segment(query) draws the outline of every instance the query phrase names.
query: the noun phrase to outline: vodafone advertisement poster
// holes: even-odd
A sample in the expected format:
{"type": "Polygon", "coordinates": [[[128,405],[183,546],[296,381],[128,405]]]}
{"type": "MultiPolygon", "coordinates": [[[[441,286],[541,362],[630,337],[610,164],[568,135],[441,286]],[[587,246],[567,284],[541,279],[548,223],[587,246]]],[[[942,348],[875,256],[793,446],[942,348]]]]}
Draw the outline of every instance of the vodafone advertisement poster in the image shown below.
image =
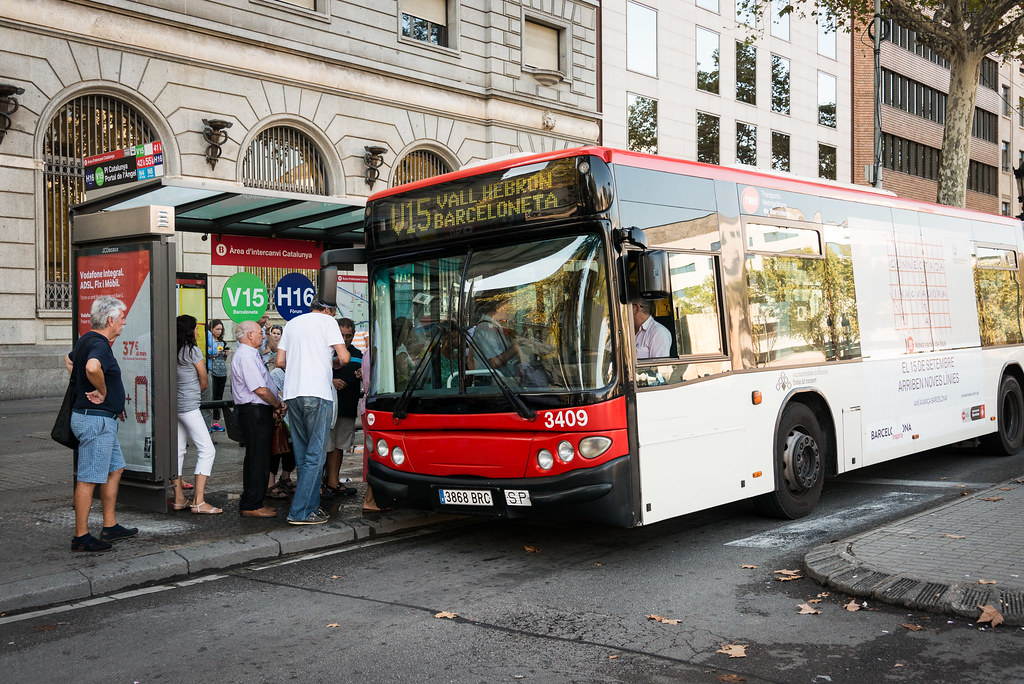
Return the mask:
{"type": "Polygon", "coordinates": [[[127,307],[126,321],[122,333],[113,343],[112,350],[120,368],[126,396],[125,416],[119,425],[118,439],[129,471],[153,473],[153,432],[151,403],[152,369],[151,333],[153,328],[151,301],[151,252],[148,244],[133,244],[80,249],[76,260],[78,336],[91,330],[89,313],[93,302],[98,296],[111,295],[123,301],[127,307]]]}

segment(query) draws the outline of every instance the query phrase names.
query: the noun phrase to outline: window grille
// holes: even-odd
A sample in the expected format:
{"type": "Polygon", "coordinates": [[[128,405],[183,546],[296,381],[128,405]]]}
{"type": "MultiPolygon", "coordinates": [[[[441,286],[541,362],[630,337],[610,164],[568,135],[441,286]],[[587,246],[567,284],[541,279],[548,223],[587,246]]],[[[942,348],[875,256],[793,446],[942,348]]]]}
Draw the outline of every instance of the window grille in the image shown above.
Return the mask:
{"type": "Polygon", "coordinates": [[[450,172],[451,168],[445,160],[435,153],[428,150],[414,150],[405,156],[396,166],[392,186],[397,186],[450,172]]]}
{"type": "Polygon", "coordinates": [[[130,105],[115,98],[101,95],[86,95],[67,102],[51,120],[43,139],[44,185],[44,287],[43,308],[50,310],[69,310],[71,306],[70,239],[71,233],[70,206],[85,201],[84,157],[155,141],[155,136],[149,122],[130,105]]]}
{"type": "MultiPolygon", "coordinates": [[[[243,161],[243,182],[245,186],[272,190],[324,195],[328,194],[326,167],[320,152],[311,139],[299,130],[285,126],[274,126],[261,131],[250,144],[243,161]]],[[[262,280],[268,291],[268,313],[276,310],[273,294],[279,280],[289,273],[298,272],[309,278],[313,283],[317,283],[317,271],[313,269],[295,269],[275,267],[243,267],[243,271],[254,274],[262,280]]]]}
{"type": "Polygon", "coordinates": [[[243,186],[272,190],[324,195],[328,194],[326,167],[318,149],[311,139],[299,130],[285,126],[274,126],[261,131],[250,144],[242,163],[243,186]]]}

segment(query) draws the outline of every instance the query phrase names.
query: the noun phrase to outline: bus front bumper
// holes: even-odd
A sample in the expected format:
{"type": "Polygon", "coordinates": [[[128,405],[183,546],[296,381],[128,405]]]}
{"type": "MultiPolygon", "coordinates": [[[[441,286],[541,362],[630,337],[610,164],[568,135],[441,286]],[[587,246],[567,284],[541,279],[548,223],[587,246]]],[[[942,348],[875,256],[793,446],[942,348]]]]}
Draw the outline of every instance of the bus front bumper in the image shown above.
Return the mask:
{"type": "Polygon", "coordinates": [[[538,517],[585,520],[625,527],[635,526],[639,521],[631,493],[631,469],[629,456],[623,456],[592,468],[580,469],[559,475],[545,478],[493,479],[462,477],[437,477],[393,470],[373,460],[369,462],[367,481],[372,488],[377,505],[384,508],[411,508],[456,514],[514,518],[538,517]],[[475,501],[465,504],[443,503],[445,491],[472,494],[475,501]],[[479,494],[486,491],[490,496],[479,494]]]}

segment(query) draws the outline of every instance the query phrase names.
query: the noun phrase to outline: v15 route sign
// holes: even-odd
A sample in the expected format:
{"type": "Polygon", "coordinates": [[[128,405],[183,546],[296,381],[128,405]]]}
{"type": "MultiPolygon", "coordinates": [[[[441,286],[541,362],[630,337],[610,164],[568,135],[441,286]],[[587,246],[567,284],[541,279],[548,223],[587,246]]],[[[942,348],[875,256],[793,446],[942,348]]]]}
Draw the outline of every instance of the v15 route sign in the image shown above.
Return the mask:
{"type": "Polygon", "coordinates": [[[229,278],[223,287],[221,299],[226,315],[233,321],[237,323],[248,320],[256,321],[265,314],[269,301],[267,291],[262,280],[253,274],[245,272],[239,272],[229,278]]]}

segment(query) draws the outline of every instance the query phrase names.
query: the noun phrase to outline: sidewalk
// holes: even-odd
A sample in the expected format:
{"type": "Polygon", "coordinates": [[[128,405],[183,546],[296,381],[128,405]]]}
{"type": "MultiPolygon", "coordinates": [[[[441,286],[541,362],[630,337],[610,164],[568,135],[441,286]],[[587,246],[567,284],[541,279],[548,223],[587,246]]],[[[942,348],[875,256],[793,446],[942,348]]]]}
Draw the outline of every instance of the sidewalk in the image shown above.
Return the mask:
{"type": "Polygon", "coordinates": [[[986,490],[967,493],[953,501],[924,512],[852,537],[815,548],[804,558],[808,574],[816,580],[847,594],[919,610],[957,615],[976,620],[982,612],[979,606],[990,605],[1002,613],[1006,625],[1024,625],[1024,476],[986,490]]]}
{"type": "MultiPolygon", "coordinates": [[[[322,502],[331,519],[326,525],[290,526],[285,520],[290,499],[277,501],[278,518],[268,519],[243,518],[238,515],[243,450],[223,433],[214,434],[217,453],[205,500],[225,510],[222,515],[195,515],[187,511],[159,514],[118,505],[118,522],[140,528],[138,537],[115,543],[113,551],[98,553],[74,553],[69,550],[73,527],[71,451],[53,442],[48,435],[60,398],[0,402],[0,535],[0,614],[37,608],[58,602],[82,600],[142,584],[175,580],[258,560],[272,559],[286,554],[322,549],[446,521],[453,517],[423,512],[405,511],[362,514],[362,464],[359,458],[346,457],[341,473],[359,485],[360,495],[322,502]]],[[[96,536],[103,524],[97,500],[90,516],[90,529],[96,536]]],[[[191,481],[196,455],[191,445],[185,459],[185,480],[191,481]]]]}

